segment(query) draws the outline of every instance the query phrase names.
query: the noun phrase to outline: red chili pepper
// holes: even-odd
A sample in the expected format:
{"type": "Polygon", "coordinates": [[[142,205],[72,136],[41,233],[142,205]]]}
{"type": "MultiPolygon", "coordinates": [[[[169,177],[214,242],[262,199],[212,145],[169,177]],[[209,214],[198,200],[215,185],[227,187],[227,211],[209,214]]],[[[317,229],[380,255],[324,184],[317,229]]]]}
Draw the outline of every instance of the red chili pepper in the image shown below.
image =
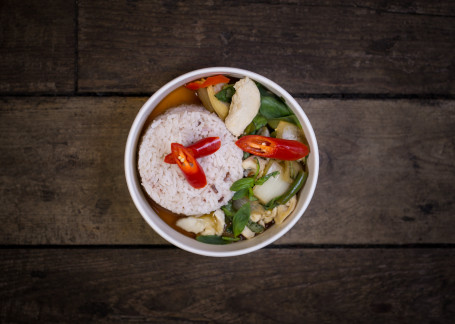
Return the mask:
{"type": "Polygon", "coordinates": [[[256,135],[248,135],[240,138],[235,144],[244,151],[258,156],[267,157],[282,160],[297,160],[306,156],[309,152],[308,147],[302,143],[294,140],[288,140],[275,138],[256,135]]]}
{"type": "Polygon", "coordinates": [[[227,83],[231,80],[230,79],[222,75],[218,75],[216,76],[208,77],[207,79],[203,79],[186,84],[185,87],[191,90],[198,90],[198,89],[207,87],[211,85],[215,85],[221,83],[227,83]]]}
{"type": "Polygon", "coordinates": [[[180,169],[181,169],[190,185],[195,188],[198,189],[205,187],[207,183],[205,174],[202,168],[192,154],[192,151],[182,145],[178,143],[172,143],[171,146],[172,153],[180,169]]]}
{"type": "MultiPolygon", "coordinates": [[[[219,137],[207,137],[187,147],[186,148],[192,151],[194,158],[203,157],[215,153],[221,146],[221,142],[219,137]]],[[[174,158],[172,152],[164,157],[164,162],[171,164],[177,163],[174,158]]]]}

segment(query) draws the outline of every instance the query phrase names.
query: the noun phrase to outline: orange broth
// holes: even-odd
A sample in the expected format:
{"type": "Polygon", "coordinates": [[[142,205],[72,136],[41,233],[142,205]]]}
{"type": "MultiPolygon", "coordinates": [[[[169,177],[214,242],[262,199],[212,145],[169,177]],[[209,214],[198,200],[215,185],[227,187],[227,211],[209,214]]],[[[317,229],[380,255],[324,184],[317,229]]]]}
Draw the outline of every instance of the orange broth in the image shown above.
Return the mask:
{"type": "MultiPolygon", "coordinates": [[[[183,86],[181,86],[170,93],[159,103],[148,117],[143,129],[142,135],[155,118],[171,108],[173,108],[183,104],[201,104],[201,102],[194,91],[188,89],[183,86]]],[[[176,225],[177,220],[185,216],[173,213],[158,204],[149,197],[147,192],[142,188],[145,195],[152,208],[159,216],[159,217],[175,230],[189,237],[196,238],[195,234],[185,231],[176,225]]]]}

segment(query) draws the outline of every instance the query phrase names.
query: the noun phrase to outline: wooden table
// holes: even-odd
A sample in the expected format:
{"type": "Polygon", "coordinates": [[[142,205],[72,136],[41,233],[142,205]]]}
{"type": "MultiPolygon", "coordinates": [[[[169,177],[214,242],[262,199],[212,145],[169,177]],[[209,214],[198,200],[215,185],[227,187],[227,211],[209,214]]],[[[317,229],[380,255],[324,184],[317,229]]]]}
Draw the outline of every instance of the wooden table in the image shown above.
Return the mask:
{"type": "Polygon", "coordinates": [[[455,312],[455,10],[454,1],[218,1],[153,1],[63,0],[25,1],[1,0],[0,5],[0,234],[0,323],[73,322],[115,322],[340,323],[453,323],[455,312]],[[146,224],[129,198],[123,171],[124,147],[129,128],[140,107],[160,86],[183,73],[207,66],[232,66],[254,71],[279,83],[297,99],[313,124],[320,149],[320,176],[313,200],[299,223],[275,244],[248,255],[219,259],[193,255],[169,245],[146,224]]]}

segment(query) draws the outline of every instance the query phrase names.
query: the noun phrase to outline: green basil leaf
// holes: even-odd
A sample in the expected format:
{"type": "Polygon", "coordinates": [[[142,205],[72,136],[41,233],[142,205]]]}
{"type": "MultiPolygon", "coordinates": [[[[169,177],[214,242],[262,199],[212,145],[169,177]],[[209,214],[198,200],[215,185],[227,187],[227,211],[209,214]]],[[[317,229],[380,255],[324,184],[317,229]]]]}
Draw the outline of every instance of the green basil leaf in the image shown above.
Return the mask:
{"type": "Polygon", "coordinates": [[[229,203],[221,207],[224,213],[226,218],[228,218],[228,220],[232,220],[233,217],[235,213],[235,211],[232,204],[232,201],[229,202],[229,203]]]}
{"type": "Polygon", "coordinates": [[[263,86],[263,85],[257,82],[255,82],[258,89],[260,93],[261,98],[262,97],[265,96],[273,96],[274,94],[263,86]]]}
{"type": "Polygon", "coordinates": [[[288,116],[281,117],[270,119],[268,120],[268,124],[271,128],[276,129],[280,121],[285,121],[294,124],[300,128],[302,128],[302,127],[298,119],[295,115],[290,115],[288,116]]]}
{"type": "Polygon", "coordinates": [[[257,175],[258,176],[260,169],[260,165],[259,161],[257,157],[254,157],[255,161],[256,159],[257,168],[256,166],[256,171],[253,177],[253,179],[256,179],[257,175]]]}
{"type": "Polygon", "coordinates": [[[276,197],[274,198],[267,203],[264,207],[266,210],[271,210],[275,207],[279,205],[278,204],[276,201],[279,197],[276,197]]]}
{"type": "Polygon", "coordinates": [[[243,160],[244,160],[250,156],[250,153],[246,152],[243,152],[243,160]]]}
{"type": "Polygon", "coordinates": [[[235,242],[240,240],[240,238],[231,237],[223,236],[222,239],[229,242],[235,242]]]}
{"type": "Polygon", "coordinates": [[[226,86],[216,94],[215,95],[216,98],[221,101],[229,103],[232,101],[232,97],[235,93],[235,89],[233,85],[228,85],[226,86]]]}
{"type": "Polygon", "coordinates": [[[249,190],[248,188],[243,188],[242,190],[236,191],[232,198],[232,200],[238,200],[248,196],[249,190]]]}
{"type": "Polygon", "coordinates": [[[265,183],[269,178],[273,176],[274,177],[276,177],[279,173],[279,171],[275,171],[273,172],[268,174],[262,177],[255,181],[256,186],[257,185],[261,185],[265,183]]]}
{"type": "Polygon", "coordinates": [[[256,131],[256,127],[253,121],[245,128],[245,129],[243,133],[247,135],[254,135],[256,131]]]}
{"type": "Polygon", "coordinates": [[[266,125],[267,125],[268,120],[264,116],[259,113],[254,117],[254,118],[252,122],[254,124],[255,128],[255,130],[259,130],[262,127],[266,125]]]}
{"type": "Polygon", "coordinates": [[[252,188],[249,188],[248,191],[249,200],[251,201],[255,201],[258,200],[254,195],[253,190],[252,188]]]}
{"type": "Polygon", "coordinates": [[[234,236],[237,237],[243,230],[248,222],[250,216],[251,210],[250,203],[247,203],[241,206],[234,216],[233,220],[233,224],[234,236]]]}
{"type": "Polygon", "coordinates": [[[265,118],[270,119],[282,117],[292,115],[292,113],[286,104],[285,104],[275,97],[269,96],[264,96],[266,97],[261,97],[261,101],[260,112],[265,118]]]}
{"type": "Polygon", "coordinates": [[[205,236],[198,236],[196,237],[197,241],[208,244],[212,244],[219,245],[227,244],[229,243],[220,236],[214,235],[207,235],[205,236]]]}
{"type": "Polygon", "coordinates": [[[264,232],[265,228],[261,225],[257,223],[250,220],[249,220],[246,226],[253,232],[256,233],[260,233],[264,232]]]}
{"type": "Polygon", "coordinates": [[[252,178],[243,178],[234,182],[230,188],[231,191],[238,191],[242,189],[252,187],[254,184],[254,179],[252,178]]]}

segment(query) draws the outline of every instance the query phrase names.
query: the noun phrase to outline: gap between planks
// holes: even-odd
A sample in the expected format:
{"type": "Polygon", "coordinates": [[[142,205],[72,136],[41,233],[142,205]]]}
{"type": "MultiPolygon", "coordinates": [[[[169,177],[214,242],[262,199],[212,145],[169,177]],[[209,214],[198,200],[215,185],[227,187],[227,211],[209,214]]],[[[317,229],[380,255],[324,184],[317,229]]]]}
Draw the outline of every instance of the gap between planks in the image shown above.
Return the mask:
{"type": "MultiPolygon", "coordinates": [[[[455,244],[449,243],[424,243],[422,244],[290,244],[272,245],[262,248],[271,250],[284,249],[328,249],[326,250],[335,249],[455,249],[455,244]]],[[[0,250],[13,249],[118,249],[122,250],[135,249],[158,250],[163,249],[172,249],[179,250],[178,248],[172,245],[168,245],[160,244],[156,245],[150,244],[93,244],[87,245],[79,244],[71,245],[65,244],[61,245],[55,244],[35,244],[37,245],[27,244],[24,245],[18,244],[12,245],[0,245],[0,250]]]]}

